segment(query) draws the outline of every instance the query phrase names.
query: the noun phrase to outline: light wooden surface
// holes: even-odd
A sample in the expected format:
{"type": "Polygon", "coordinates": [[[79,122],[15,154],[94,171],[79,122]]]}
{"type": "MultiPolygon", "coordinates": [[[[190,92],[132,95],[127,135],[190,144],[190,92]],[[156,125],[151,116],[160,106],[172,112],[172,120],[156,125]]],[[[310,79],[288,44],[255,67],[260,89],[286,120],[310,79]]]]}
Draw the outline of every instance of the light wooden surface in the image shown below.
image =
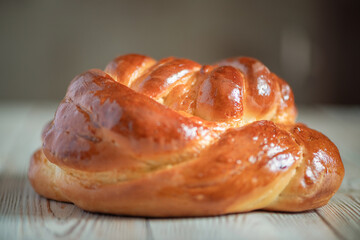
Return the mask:
{"type": "Polygon", "coordinates": [[[313,211],[302,213],[293,214],[258,211],[244,214],[233,214],[224,216],[200,218],[178,218],[172,219],[140,218],[95,214],[85,212],[71,204],[50,201],[38,196],[31,188],[26,175],[30,156],[34,150],[40,146],[40,133],[46,122],[52,118],[56,108],[56,104],[32,103],[0,103],[0,239],[152,239],[308,239],[360,239],[360,108],[322,107],[300,108],[299,115],[299,121],[303,121],[311,127],[321,131],[333,140],[339,148],[345,167],[345,178],[340,189],[328,205],[313,211]]]}

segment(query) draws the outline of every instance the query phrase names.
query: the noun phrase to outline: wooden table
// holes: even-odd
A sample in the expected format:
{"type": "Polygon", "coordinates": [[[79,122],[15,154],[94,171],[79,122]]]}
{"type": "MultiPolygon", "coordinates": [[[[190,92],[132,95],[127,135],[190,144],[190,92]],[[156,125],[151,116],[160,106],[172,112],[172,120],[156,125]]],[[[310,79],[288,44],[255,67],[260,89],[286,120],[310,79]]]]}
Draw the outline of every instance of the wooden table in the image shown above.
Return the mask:
{"type": "Polygon", "coordinates": [[[233,214],[224,216],[200,218],[144,218],[128,217],[89,213],[81,210],[73,205],[48,200],[37,195],[31,188],[26,176],[30,156],[34,150],[40,146],[40,133],[46,122],[52,118],[56,108],[56,104],[46,103],[0,103],[0,239],[142,239],[272,239],[360,239],[360,108],[323,107],[299,108],[299,120],[324,133],[334,141],[339,148],[345,167],[346,174],[340,189],[327,206],[312,211],[294,214],[257,211],[244,214],[233,214]]]}

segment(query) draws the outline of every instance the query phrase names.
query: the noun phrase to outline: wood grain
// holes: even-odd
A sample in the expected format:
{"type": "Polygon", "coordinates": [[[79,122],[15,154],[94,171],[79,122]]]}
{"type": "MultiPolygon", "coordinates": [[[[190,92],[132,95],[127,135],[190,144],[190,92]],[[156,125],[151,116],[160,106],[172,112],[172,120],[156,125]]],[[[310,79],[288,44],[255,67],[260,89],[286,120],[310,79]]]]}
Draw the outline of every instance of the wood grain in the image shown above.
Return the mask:
{"type": "Polygon", "coordinates": [[[234,214],[222,216],[202,218],[138,218],[88,213],[70,204],[47,200],[37,195],[32,189],[26,177],[30,154],[41,145],[40,132],[47,121],[51,119],[55,111],[56,104],[26,103],[0,103],[0,239],[152,239],[308,239],[359,239],[360,233],[360,107],[351,109],[322,107],[300,109],[300,120],[328,135],[339,147],[345,166],[346,174],[341,188],[328,205],[313,211],[293,214],[258,211],[242,214],[234,214]]]}

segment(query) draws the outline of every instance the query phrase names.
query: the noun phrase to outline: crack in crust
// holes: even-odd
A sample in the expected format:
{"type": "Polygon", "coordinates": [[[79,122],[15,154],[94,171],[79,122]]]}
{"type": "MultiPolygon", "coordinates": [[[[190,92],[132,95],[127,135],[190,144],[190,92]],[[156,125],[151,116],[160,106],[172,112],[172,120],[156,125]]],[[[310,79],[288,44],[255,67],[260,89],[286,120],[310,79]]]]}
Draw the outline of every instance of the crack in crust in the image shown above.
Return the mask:
{"type": "Polygon", "coordinates": [[[212,65],[201,65],[190,60],[171,57],[158,61],[143,55],[131,54],[115,58],[103,71],[94,69],[79,75],[71,82],[64,99],[60,104],[51,123],[46,126],[43,132],[43,147],[33,155],[29,170],[29,178],[34,188],[39,194],[55,200],[72,202],[85,210],[118,214],[153,216],[202,216],[264,209],[280,211],[302,211],[325,205],[340,186],[344,173],[342,162],[336,146],[325,136],[301,124],[295,124],[296,110],[292,92],[287,83],[272,73],[258,60],[245,57],[227,59],[212,65]]]}

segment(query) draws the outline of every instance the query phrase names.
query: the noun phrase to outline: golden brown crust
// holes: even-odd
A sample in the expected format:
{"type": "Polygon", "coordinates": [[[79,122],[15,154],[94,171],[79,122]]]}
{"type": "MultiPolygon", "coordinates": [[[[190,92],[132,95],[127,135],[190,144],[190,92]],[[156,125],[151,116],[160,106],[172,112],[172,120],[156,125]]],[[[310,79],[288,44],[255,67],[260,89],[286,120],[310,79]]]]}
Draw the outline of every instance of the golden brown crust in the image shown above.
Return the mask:
{"type": "Polygon", "coordinates": [[[203,216],[263,209],[285,211],[301,211],[318,207],[326,203],[340,186],[344,173],[340,156],[335,145],[323,135],[300,124],[294,124],[296,113],[292,91],[287,83],[272,73],[259,61],[246,57],[228,59],[211,66],[201,66],[197,63],[186,59],[167,58],[158,62],[146,56],[131,54],[116,58],[107,66],[105,72],[98,70],[90,70],[78,76],[71,82],[64,100],[60,103],[53,120],[43,131],[43,147],[33,155],[29,170],[29,178],[35,190],[40,194],[51,199],[72,202],[85,210],[108,213],[147,216],[203,216]]]}
{"type": "Polygon", "coordinates": [[[340,186],[344,175],[344,168],[337,147],[324,135],[301,124],[297,124],[288,128],[302,148],[303,159],[298,167],[295,175],[284,190],[275,201],[265,209],[271,210],[288,211],[294,212],[317,208],[326,204],[335,193],[340,186]]]}

